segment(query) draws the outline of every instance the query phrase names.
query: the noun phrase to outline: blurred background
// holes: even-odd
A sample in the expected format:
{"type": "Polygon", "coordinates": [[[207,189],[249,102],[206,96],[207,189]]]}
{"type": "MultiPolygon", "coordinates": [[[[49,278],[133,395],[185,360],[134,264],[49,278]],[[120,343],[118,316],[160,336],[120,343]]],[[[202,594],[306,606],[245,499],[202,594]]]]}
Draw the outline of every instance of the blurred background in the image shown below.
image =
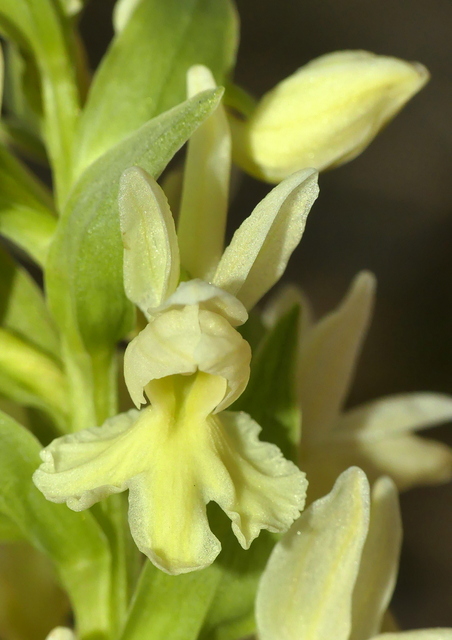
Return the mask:
{"type": "MultiPolygon", "coordinates": [[[[424,63],[433,75],[429,84],[357,160],[320,177],[321,195],[310,216],[302,243],[291,261],[286,279],[299,282],[307,291],[319,315],[333,308],[342,298],[354,274],[363,268],[374,271],[379,283],[376,312],[351,395],[350,405],[391,393],[425,390],[452,393],[452,151],[452,1],[442,0],[237,0],[243,30],[235,79],[257,97],[312,58],[338,49],[362,49],[424,63]]],[[[394,610],[403,628],[452,625],[452,485],[411,491],[401,497],[405,539],[394,610]]],[[[82,31],[89,50],[91,63],[94,68],[112,33],[109,21],[113,0],[93,0],[82,21],[82,31]]],[[[269,188],[245,176],[233,205],[237,221],[244,218],[269,188]]],[[[452,424],[428,432],[452,445],[452,424]]]]}

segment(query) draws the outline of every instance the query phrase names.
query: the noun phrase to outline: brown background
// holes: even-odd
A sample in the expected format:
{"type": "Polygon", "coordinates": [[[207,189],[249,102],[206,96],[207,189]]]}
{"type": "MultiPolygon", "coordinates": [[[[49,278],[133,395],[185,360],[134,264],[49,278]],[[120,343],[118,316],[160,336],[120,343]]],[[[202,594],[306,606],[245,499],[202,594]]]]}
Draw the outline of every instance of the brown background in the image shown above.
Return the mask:
{"type": "MultiPolygon", "coordinates": [[[[341,298],[354,274],[362,268],[372,269],[378,277],[379,285],[376,313],[349,404],[393,392],[424,390],[452,392],[452,140],[451,112],[452,96],[452,0],[237,0],[243,26],[236,80],[257,96],[315,56],[338,49],[358,48],[423,62],[432,72],[432,81],[395,120],[361,157],[340,169],[321,175],[321,196],[310,217],[304,239],[290,265],[288,277],[304,285],[320,314],[334,306],[341,298]]],[[[404,628],[452,625],[452,485],[411,491],[402,497],[405,543],[394,608],[404,628]]],[[[82,24],[94,65],[110,32],[104,19],[113,2],[94,0],[82,24]],[[99,28],[102,23],[105,33],[100,37],[99,28]]],[[[237,218],[243,218],[266,192],[267,187],[245,177],[233,208],[237,218]]],[[[435,436],[452,442],[450,426],[434,430],[435,436]]]]}

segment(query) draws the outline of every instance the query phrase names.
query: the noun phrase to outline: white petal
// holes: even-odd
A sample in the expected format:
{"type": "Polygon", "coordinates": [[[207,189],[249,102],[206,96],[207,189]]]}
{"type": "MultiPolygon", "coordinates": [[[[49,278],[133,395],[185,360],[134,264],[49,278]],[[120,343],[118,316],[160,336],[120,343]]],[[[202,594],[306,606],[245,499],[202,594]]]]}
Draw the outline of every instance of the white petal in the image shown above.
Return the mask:
{"type": "Polygon", "coordinates": [[[423,392],[425,393],[413,393],[390,396],[370,402],[348,411],[341,417],[337,427],[337,435],[344,438],[350,435],[368,442],[382,439],[410,431],[414,431],[434,426],[438,424],[452,420],[452,397],[444,394],[423,392]]]}
{"type": "Polygon", "coordinates": [[[260,582],[256,604],[256,620],[260,640],[348,640],[351,627],[352,596],[363,546],[368,531],[369,515],[369,487],[365,475],[358,468],[352,468],[340,476],[332,492],[326,497],[316,502],[308,508],[274,548],[260,582]]]}
{"type": "Polygon", "coordinates": [[[392,596],[396,581],[402,537],[402,526],[397,491],[392,481],[385,476],[376,481],[372,491],[370,522],[368,535],[364,546],[358,575],[353,596],[352,621],[352,630],[349,640],[367,640],[380,631],[384,616],[392,596]]]}
{"type": "Polygon", "coordinates": [[[299,464],[309,479],[308,497],[310,501],[328,492],[332,486],[337,475],[352,465],[360,465],[372,482],[382,475],[387,475],[392,478],[401,492],[414,486],[446,482],[452,478],[452,451],[442,443],[411,435],[401,435],[378,441],[367,442],[356,439],[332,440],[304,450],[299,464]]]}
{"type": "Polygon", "coordinates": [[[299,383],[303,422],[303,435],[304,445],[322,439],[335,425],[348,391],[362,343],[370,320],[374,300],[375,278],[368,272],[361,272],[354,280],[345,298],[338,309],[323,318],[308,334],[301,344],[300,359],[300,378],[299,383]]]}
{"type": "Polygon", "coordinates": [[[369,144],[379,131],[425,84],[429,76],[428,71],[420,64],[412,64],[392,57],[380,56],[364,51],[340,51],[324,55],[312,61],[281,82],[264,96],[248,122],[234,121],[233,131],[235,159],[253,174],[276,183],[300,168],[311,166],[321,170],[327,167],[336,166],[355,157],[369,144]]]}
{"type": "Polygon", "coordinates": [[[119,199],[120,223],[124,246],[124,280],[126,295],[133,302],[147,315],[149,308],[159,306],[167,296],[175,290],[179,277],[179,253],[173,218],[163,191],[151,176],[137,166],[124,171],[120,181],[119,199]]]}
{"type": "Polygon", "coordinates": [[[202,309],[212,311],[223,316],[229,321],[232,326],[237,326],[243,324],[248,319],[248,314],[242,303],[238,301],[235,297],[223,290],[202,280],[196,279],[180,283],[175,292],[166,300],[162,306],[153,310],[153,315],[157,315],[164,310],[198,304],[202,309]]]}
{"type": "Polygon", "coordinates": [[[225,251],[211,283],[235,295],[249,310],[279,280],[293,251],[300,241],[304,230],[307,216],[318,194],[317,172],[311,169],[305,169],[288,178],[269,193],[258,205],[235,233],[231,242],[225,251]]]}
{"type": "MultiPolygon", "coordinates": [[[[223,249],[227,213],[231,158],[231,138],[227,121],[223,106],[219,104],[215,111],[201,125],[189,140],[185,167],[182,197],[178,227],[178,235],[182,266],[194,278],[210,279],[218,265],[223,249]]],[[[214,89],[217,85],[209,69],[201,65],[197,65],[188,70],[188,98],[208,89],[214,89]]]]}
{"type": "Polygon", "coordinates": [[[225,378],[228,384],[227,393],[217,409],[219,411],[233,402],[243,391],[248,381],[251,354],[249,345],[231,325],[227,320],[220,315],[207,310],[199,310],[197,304],[180,309],[171,309],[160,314],[129,344],[125,352],[124,369],[126,383],[133,401],[138,406],[145,403],[144,388],[150,381],[172,375],[193,373],[198,370],[225,378]]]}

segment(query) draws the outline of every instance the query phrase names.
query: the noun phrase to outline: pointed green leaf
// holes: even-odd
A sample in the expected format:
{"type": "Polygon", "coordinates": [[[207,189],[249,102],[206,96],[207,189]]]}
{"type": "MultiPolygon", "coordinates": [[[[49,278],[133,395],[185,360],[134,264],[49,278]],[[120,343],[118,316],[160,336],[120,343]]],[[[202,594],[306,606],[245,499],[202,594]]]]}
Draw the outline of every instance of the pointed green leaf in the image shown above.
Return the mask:
{"type": "Polygon", "coordinates": [[[42,292],[24,268],[20,267],[5,251],[0,248],[0,327],[10,331],[49,355],[58,358],[59,354],[59,346],[57,333],[46,306],[42,292]]]}
{"type": "Polygon", "coordinates": [[[0,437],[2,444],[0,448],[0,513],[11,522],[33,546],[43,552],[53,561],[63,585],[70,596],[74,608],[79,638],[95,637],[101,639],[107,634],[110,616],[109,605],[110,579],[110,553],[102,531],[90,513],[73,513],[63,505],[48,503],[32,483],[32,474],[39,464],[40,444],[28,431],[6,415],[0,413],[0,437]]]}
{"type": "Polygon", "coordinates": [[[49,246],[56,228],[56,217],[52,210],[52,202],[50,196],[39,182],[25,167],[21,162],[17,159],[4,147],[0,145],[0,234],[4,235],[17,244],[32,256],[40,265],[44,264],[49,246]]]}
{"type": "Polygon", "coordinates": [[[152,118],[180,103],[186,96],[186,73],[189,67],[195,64],[204,64],[211,69],[218,83],[222,84],[234,61],[237,44],[237,16],[231,0],[142,0],[138,2],[121,2],[126,15],[118,8],[116,19],[120,13],[120,29],[95,76],[81,120],[77,167],[77,174],[102,154],[152,118]]]}
{"type": "Polygon", "coordinates": [[[137,164],[156,179],[173,156],[196,128],[215,108],[221,96],[221,89],[201,94],[146,124],[126,140],[112,149],[87,170],[73,191],[49,255],[47,288],[53,313],[62,331],[75,343],[80,335],[89,351],[98,352],[109,348],[125,335],[131,326],[132,306],[125,296],[123,282],[123,247],[120,233],[118,203],[119,179],[124,170],[137,164]]]}

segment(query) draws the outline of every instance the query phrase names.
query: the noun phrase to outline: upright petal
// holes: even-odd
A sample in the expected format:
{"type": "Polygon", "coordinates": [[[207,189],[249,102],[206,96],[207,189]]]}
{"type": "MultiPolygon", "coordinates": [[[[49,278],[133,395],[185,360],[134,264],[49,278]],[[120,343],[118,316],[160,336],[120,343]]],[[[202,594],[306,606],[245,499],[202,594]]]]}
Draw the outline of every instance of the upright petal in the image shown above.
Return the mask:
{"type": "MultiPolygon", "coordinates": [[[[182,264],[191,277],[209,280],[215,271],[223,250],[227,213],[231,159],[231,139],[228,122],[221,102],[216,109],[191,137],[189,141],[185,167],[182,197],[178,227],[178,236],[182,264]]],[[[201,91],[216,88],[216,83],[209,69],[200,64],[191,68],[188,73],[188,97],[192,97],[201,91]]]]}
{"type": "Polygon", "coordinates": [[[260,640],[347,640],[351,629],[352,609],[352,597],[362,551],[369,525],[369,485],[363,472],[355,467],[341,475],[331,493],[308,508],[274,548],[260,582],[256,603],[256,620],[260,640]]]}
{"type": "Polygon", "coordinates": [[[364,546],[358,576],[356,582],[353,597],[352,618],[352,630],[349,640],[368,640],[381,630],[383,618],[388,607],[395,585],[398,569],[400,550],[402,539],[402,529],[400,512],[396,487],[390,479],[385,476],[376,481],[372,491],[369,532],[364,546]]]}
{"type": "Polygon", "coordinates": [[[213,284],[235,295],[248,309],[252,308],[265,293],[279,280],[285,269],[292,253],[300,241],[304,230],[307,216],[318,195],[317,172],[311,169],[305,169],[288,178],[274,189],[259,203],[250,216],[246,219],[235,233],[230,244],[226,249],[221,259],[212,281],[213,284]]]}
{"type": "Polygon", "coordinates": [[[303,418],[303,438],[302,447],[322,439],[335,425],[348,391],[362,343],[370,320],[374,300],[375,278],[370,272],[361,272],[354,280],[347,295],[339,308],[318,322],[302,341],[300,355],[300,378],[299,382],[300,396],[303,418]]]}
{"type": "Polygon", "coordinates": [[[127,297],[133,302],[147,315],[149,308],[159,306],[167,296],[175,290],[179,279],[179,253],[173,218],[163,191],[152,177],[139,167],[132,167],[124,172],[121,178],[119,196],[120,223],[124,246],[124,284],[127,297]]]}

